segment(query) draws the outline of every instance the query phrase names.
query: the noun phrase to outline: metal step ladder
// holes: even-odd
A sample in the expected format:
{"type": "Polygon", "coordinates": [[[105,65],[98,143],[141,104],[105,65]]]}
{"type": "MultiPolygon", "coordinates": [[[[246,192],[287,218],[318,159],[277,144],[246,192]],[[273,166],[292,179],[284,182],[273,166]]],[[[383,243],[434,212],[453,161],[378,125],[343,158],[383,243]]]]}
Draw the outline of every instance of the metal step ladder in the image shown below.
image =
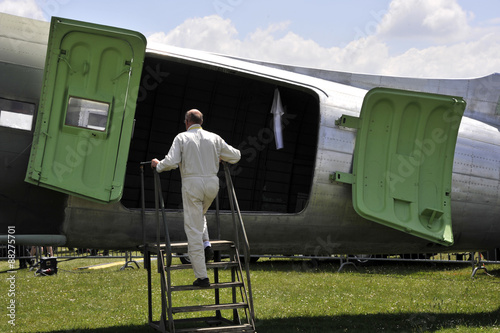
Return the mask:
{"type": "MultiPolygon", "coordinates": [[[[143,244],[144,266],[147,271],[148,281],[148,320],[150,326],[161,332],[177,333],[192,332],[255,332],[255,322],[249,268],[249,245],[228,168],[224,165],[227,185],[232,212],[235,233],[234,240],[211,240],[211,245],[214,252],[214,261],[206,264],[207,270],[211,283],[210,287],[202,288],[193,286],[191,280],[186,285],[185,274],[181,275],[185,282],[175,283],[177,276],[176,271],[192,269],[192,264],[172,264],[172,253],[187,253],[187,243],[172,243],[169,236],[159,176],[154,169],[155,191],[155,204],[157,223],[157,237],[156,242],[143,244]],[[153,296],[158,292],[158,288],[153,288],[152,255],[157,258],[157,270],[159,274],[161,299],[160,310],[154,308],[153,296]],[[192,304],[194,300],[203,299],[202,304],[192,304]],[[154,319],[155,313],[158,318],[154,319]]],[[[143,206],[143,218],[145,215],[143,165],[150,162],[141,162],[141,171],[143,206]]],[[[217,221],[219,216],[218,205],[217,201],[217,221]]]]}

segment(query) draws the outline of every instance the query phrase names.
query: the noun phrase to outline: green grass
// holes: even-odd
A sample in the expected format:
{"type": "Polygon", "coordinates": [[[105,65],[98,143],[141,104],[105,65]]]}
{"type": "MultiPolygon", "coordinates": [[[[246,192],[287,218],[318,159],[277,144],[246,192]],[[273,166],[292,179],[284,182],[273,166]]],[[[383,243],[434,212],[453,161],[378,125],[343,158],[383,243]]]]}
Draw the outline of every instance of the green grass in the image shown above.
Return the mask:
{"type": "MultiPolygon", "coordinates": [[[[338,262],[311,265],[311,261],[273,260],[262,260],[251,266],[252,286],[259,333],[304,332],[500,332],[500,266],[488,266],[488,270],[498,277],[490,277],[479,270],[475,279],[471,279],[471,267],[467,265],[396,263],[379,263],[361,267],[357,271],[349,267],[342,273],[337,273],[339,266],[338,262]]],[[[0,305],[2,309],[0,320],[0,332],[96,332],[100,333],[121,332],[154,332],[147,324],[147,284],[146,271],[142,269],[119,270],[120,266],[97,270],[76,270],[75,268],[105,262],[109,259],[80,259],[58,263],[59,273],[53,276],[35,277],[33,272],[24,270],[15,272],[15,297],[8,297],[9,285],[6,273],[0,275],[0,305]],[[12,298],[16,301],[16,326],[11,328],[6,315],[6,307],[12,298]]],[[[190,283],[194,279],[192,271],[175,272],[174,278],[182,283],[190,283]]],[[[210,290],[197,293],[193,302],[209,302],[210,290]]],[[[0,272],[8,269],[7,262],[0,262],[0,272]]],[[[159,304],[159,295],[155,295],[155,304],[159,304]]]]}

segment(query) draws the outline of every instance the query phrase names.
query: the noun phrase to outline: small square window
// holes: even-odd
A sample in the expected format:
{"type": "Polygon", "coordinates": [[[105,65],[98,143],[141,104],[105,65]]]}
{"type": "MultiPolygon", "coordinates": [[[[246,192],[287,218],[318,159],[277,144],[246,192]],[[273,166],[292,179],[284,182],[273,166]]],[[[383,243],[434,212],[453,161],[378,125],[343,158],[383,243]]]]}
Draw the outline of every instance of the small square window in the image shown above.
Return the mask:
{"type": "Polygon", "coordinates": [[[10,100],[0,98],[0,126],[8,127],[18,129],[30,131],[32,128],[32,124],[34,115],[35,105],[33,104],[10,100]]]}
{"type": "Polygon", "coordinates": [[[81,127],[101,131],[105,131],[106,129],[109,110],[109,104],[101,102],[83,99],[74,97],[69,98],[65,124],[67,125],[81,127]]]}

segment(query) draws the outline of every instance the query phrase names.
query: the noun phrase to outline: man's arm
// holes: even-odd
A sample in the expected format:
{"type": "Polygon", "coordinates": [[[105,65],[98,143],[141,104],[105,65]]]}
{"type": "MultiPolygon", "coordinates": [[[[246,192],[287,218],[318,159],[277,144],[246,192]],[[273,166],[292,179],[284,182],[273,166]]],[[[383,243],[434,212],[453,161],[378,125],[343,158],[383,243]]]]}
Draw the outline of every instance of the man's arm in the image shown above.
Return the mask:
{"type": "Polygon", "coordinates": [[[181,161],[181,145],[180,138],[176,137],[168,153],[163,160],[159,161],[158,159],[154,158],[151,162],[151,167],[156,168],[157,172],[170,171],[168,170],[176,169],[181,161]]]}
{"type": "Polygon", "coordinates": [[[222,140],[223,144],[222,142],[220,157],[221,160],[232,164],[236,163],[240,160],[241,156],[241,154],[239,150],[229,145],[224,141],[222,140]]]}

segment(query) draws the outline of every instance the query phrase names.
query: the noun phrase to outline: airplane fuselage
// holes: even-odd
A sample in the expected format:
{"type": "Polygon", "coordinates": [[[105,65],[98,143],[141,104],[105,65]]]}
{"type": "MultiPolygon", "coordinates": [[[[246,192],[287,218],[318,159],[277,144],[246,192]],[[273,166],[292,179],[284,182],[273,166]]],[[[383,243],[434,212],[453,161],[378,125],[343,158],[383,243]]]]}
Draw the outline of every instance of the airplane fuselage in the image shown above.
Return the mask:
{"type": "MultiPolygon", "coordinates": [[[[156,240],[156,222],[153,201],[152,169],[145,168],[145,217],[143,221],[139,162],[163,157],[167,153],[174,136],[182,130],[184,111],[198,107],[205,115],[204,128],[219,134],[229,143],[242,151],[242,160],[231,170],[250,244],[252,254],[298,254],[317,255],[351,253],[410,253],[483,250],[499,247],[500,243],[500,147],[498,89],[490,91],[490,83],[497,84],[499,75],[473,80],[423,80],[370,76],[301,69],[279,68],[208,54],[161,46],[150,46],[146,52],[136,106],[134,130],[129,149],[123,193],[120,201],[105,204],[27,183],[25,179],[43,82],[43,72],[49,24],[2,15],[2,31],[9,31],[0,43],[5,46],[0,56],[0,104],[2,112],[16,111],[13,101],[33,105],[32,127],[21,129],[4,122],[0,128],[0,234],[6,234],[8,226],[15,226],[18,241],[28,245],[45,244],[92,248],[135,249],[145,241],[156,240]],[[363,101],[369,89],[376,86],[401,88],[464,97],[468,105],[460,125],[454,156],[451,193],[451,215],[454,244],[448,247],[370,221],[360,216],[353,207],[352,190],[349,185],[332,181],[334,172],[352,172],[356,130],[338,126],[335,122],[344,115],[359,116],[363,101]],[[282,119],[284,148],[276,149],[271,110],[275,88],[279,90],[286,112],[282,119]]],[[[173,241],[184,239],[179,171],[161,174],[170,235],[173,241]]],[[[224,179],[221,175],[221,238],[231,238],[233,230],[224,179]]],[[[212,238],[217,238],[215,213],[212,208],[207,215],[212,238]]]]}

